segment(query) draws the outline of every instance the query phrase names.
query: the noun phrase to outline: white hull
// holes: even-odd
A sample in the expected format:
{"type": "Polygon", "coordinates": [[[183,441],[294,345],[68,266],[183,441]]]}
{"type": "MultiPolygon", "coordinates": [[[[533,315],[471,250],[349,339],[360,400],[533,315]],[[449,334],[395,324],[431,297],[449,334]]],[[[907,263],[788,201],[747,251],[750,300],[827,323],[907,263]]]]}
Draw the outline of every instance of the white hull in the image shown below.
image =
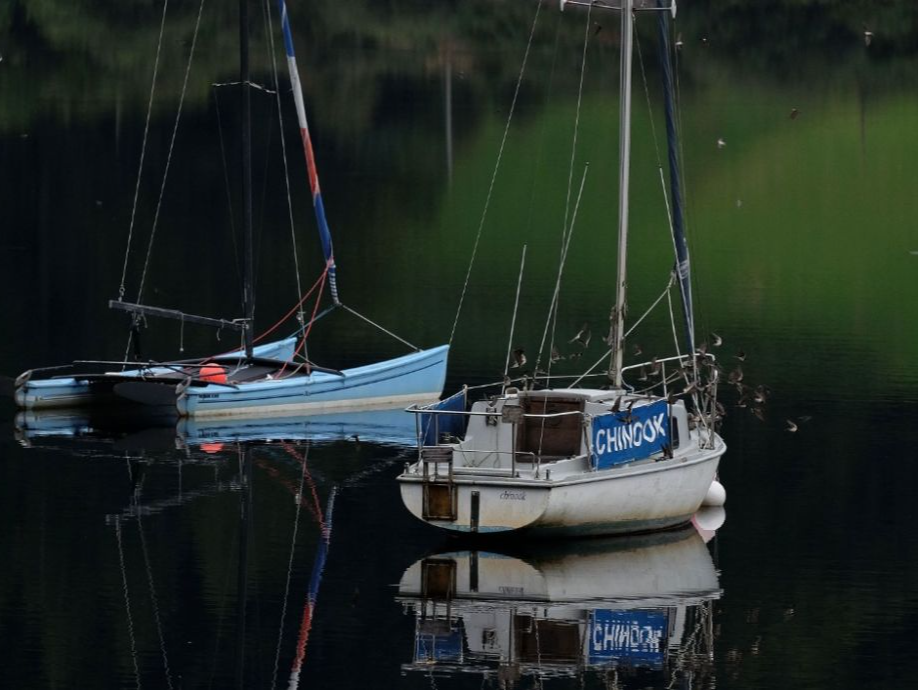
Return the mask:
{"type": "MultiPolygon", "coordinates": [[[[489,481],[480,477],[465,478],[459,473],[454,474],[457,514],[456,520],[425,519],[429,524],[452,531],[489,533],[523,530],[549,534],[589,535],[631,533],[664,529],[688,522],[701,505],[715,477],[719,461],[726,447],[722,445],[693,460],[678,459],[590,473],[577,478],[555,481],[540,479],[503,479],[489,481]],[[479,518],[477,528],[473,527],[471,518],[472,492],[479,492],[479,518]]],[[[404,476],[400,478],[402,499],[408,510],[422,520],[424,481],[404,476]]]]}

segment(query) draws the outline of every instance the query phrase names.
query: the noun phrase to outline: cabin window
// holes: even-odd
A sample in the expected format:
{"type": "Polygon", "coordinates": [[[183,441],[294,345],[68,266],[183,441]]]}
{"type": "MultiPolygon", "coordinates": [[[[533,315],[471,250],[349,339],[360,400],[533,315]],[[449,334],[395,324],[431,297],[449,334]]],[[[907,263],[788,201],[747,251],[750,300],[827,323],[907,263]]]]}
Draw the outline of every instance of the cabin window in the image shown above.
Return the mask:
{"type": "Polygon", "coordinates": [[[544,457],[569,457],[579,455],[581,450],[582,436],[582,414],[584,401],[580,399],[536,398],[523,398],[523,412],[528,415],[564,415],[546,418],[532,417],[525,417],[517,430],[517,462],[531,461],[535,456],[544,457]]]}
{"type": "Polygon", "coordinates": [[[676,417],[671,415],[670,418],[670,437],[672,440],[672,444],[671,446],[673,450],[679,447],[680,443],[679,430],[679,426],[678,421],[676,417]]]}

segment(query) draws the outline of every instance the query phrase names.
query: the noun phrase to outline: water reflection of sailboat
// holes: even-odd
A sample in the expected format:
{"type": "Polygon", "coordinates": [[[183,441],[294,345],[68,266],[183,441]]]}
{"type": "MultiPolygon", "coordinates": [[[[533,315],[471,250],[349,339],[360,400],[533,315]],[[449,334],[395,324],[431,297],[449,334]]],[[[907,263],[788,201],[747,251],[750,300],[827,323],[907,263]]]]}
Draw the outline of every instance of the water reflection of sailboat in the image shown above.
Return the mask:
{"type": "Polygon", "coordinates": [[[622,677],[662,672],[671,678],[709,673],[713,649],[712,604],[721,594],[714,564],[702,538],[692,527],[674,532],[560,544],[539,543],[531,553],[509,554],[475,551],[442,553],[419,560],[406,570],[399,585],[398,599],[416,616],[413,660],[403,670],[439,673],[473,672],[513,681],[525,676],[543,677],[573,675],[585,672],[610,672],[622,677]]]}

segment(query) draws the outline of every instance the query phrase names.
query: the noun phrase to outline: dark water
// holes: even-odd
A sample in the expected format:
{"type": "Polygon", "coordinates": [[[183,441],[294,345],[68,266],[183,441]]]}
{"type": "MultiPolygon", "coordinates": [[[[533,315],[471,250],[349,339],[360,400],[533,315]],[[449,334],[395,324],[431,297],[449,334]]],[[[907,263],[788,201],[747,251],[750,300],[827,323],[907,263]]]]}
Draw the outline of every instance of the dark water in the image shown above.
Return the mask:
{"type": "MultiPolygon", "coordinates": [[[[746,381],[771,387],[764,422],[728,402],[721,478],[728,490],[726,520],[707,546],[691,533],[663,543],[486,544],[505,559],[478,554],[481,594],[489,582],[555,584],[587,594],[566,606],[515,601],[513,583],[496,600],[470,596],[447,611],[412,592],[412,576],[432,554],[480,548],[443,539],[404,512],[393,480],[411,454],[396,431],[308,427],[306,439],[199,445],[184,428],[122,429],[113,436],[90,436],[86,419],[45,437],[17,432],[12,405],[0,406],[0,660],[8,687],[523,687],[888,688],[914,685],[913,639],[918,631],[916,411],[918,403],[918,196],[916,11],[909,2],[880,7],[838,3],[775,3],[766,10],[693,1],[680,8],[682,120],[689,219],[701,337],[714,330],[725,338],[718,357],[730,369],[742,349],[746,381]],[[612,667],[577,651],[584,623],[634,610],[672,635],[663,659],[612,667]],[[689,573],[717,572],[705,595],[691,592],[689,573]],[[501,663],[497,650],[512,648],[519,664],[501,663]]],[[[448,340],[535,11],[534,2],[427,3],[320,2],[290,9],[345,303],[420,346],[448,340]]],[[[0,9],[0,343],[0,374],[81,358],[120,358],[126,346],[125,320],[105,307],[119,294],[162,6],[12,1],[0,9]]],[[[498,378],[503,369],[522,245],[529,246],[514,342],[536,353],[557,269],[586,16],[543,6],[452,350],[448,388],[498,378]]],[[[235,4],[206,6],[149,264],[146,302],[212,316],[239,315],[239,237],[227,196],[236,200],[235,88],[209,86],[235,80],[235,4]]],[[[612,301],[616,204],[616,19],[598,14],[591,26],[574,179],[591,163],[563,283],[557,341],[563,346],[585,320],[600,335],[612,301]]],[[[650,101],[636,67],[630,316],[635,319],[664,289],[670,262],[656,170],[661,124],[650,25],[639,17],[650,101]]],[[[258,323],[271,325],[297,299],[276,115],[269,95],[255,97],[258,323]]],[[[137,296],[198,6],[170,7],[125,285],[127,299],[137,296]]],[[[315,360],[339,367],[404,351],[399,343],[340,311],[319,324],[310,347],[315,360]]],[[[284,109],[302,281],[311,284],[321,267],[290,103],[284,109]]],[[[152,357],[221,348],[214,333],[151,322],[143,341],[152,357]]],[[[664,313],[654,313],[634,338],[650,356],[671,342],[664,313]]],[[[252,54],[258,81],[270,85],[270,60],[259,25],[252,54]]],[[[467,556],[428,559],[426,569],[455,568],[459,590],[467,583],[467,556]]]]}

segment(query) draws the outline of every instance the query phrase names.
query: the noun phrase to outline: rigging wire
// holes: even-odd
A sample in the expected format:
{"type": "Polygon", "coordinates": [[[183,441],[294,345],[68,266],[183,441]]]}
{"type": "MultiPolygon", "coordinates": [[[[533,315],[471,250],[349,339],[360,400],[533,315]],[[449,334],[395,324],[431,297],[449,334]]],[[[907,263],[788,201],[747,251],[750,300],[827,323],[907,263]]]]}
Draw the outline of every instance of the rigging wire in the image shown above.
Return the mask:
{"type": "Polygon", "coordinates": [[[136,687],[140,690],[141,686],[140,675],[138,663],[133,618],[131,613],[130,600],[122,542],[122,534],[120,517],[115,517],[115,529],[122,582],[123,593],[128,624],[128,628],[131,650],[131,654],[136,681],[136,687]]]}
{"type": "MultiPolygon", "coordinates": [[[[565,211],[561,242],[561,256],[559,264],[559,271],[539,349],[535,368],[538,369],[544,349],[549,329],[551,329],[552,335],[550,342],[550,347],[554,347],[554,336],[556,331],[558,306],[560,294],[561,270],[566,259],[569,242],[568,235],[569,231],[568,224],[574,167],[579,129],[589,36],[590,22],[592,7],[592,2],[587,11],[578,93],[569,169],[567,195],[565,203],[565,211]]],[[[552,362],[549,354],[548,371],[550,375],[552,362]]]]}
{"type": "MultiPolygon", "coordinates": [[[[147,250],[136,301],[141,304],[143,292],[162,205],[167,180],[182,112],[199,32],[205,1],[201,0],[196,18],[188,60],[185,70],[180,98],[171,137],[164,171],[147,250]]],[[[133,330],[130,330],[124,359],[127,360],[133,336],[133,330]]]]}
{"type": "MultiPolygon", "coordinates": [[[[297,295],[303,295],[297,246],[288,160],[284,132],[284,123],[280,95],[280,89],[275,46],[274,32],[270,30],[272,14],[269,0],[264,0],[264,4],[268,29],[268,34],[277,108],[278,122],[282,155],[287,206],[290,227],[297,291],[297,295]]],[[[301,332],[305,333],[305,316],[301,307],[296,315],[300,326],[301,332]]]]}
{"type": "Polygon", "coordinates": [[[296,506],[294,516],[293,527],[287,573],[283,598],[283,602],[278,629],[278,635],[271,686],[272,690],[276,685],[279,666],[279,661],[281,645],[289,595],[298,529],[303,497],[303,491],[306,480],[307,470],[306,460],[308,456],[308,442],[302,458],[302,465],[300,486],[296,498],[296,506]]]}
{"type": "MultiPolygon", "coordinates": [[[[663,298],[667,296],[674,283],[675,279],[674,274],[671,274],[669,282],[663,292],[648,308],[644,313],[625,333],[623,337],[627,338],[659,304],[663,298]]],[[[609,348],[590,368],[576,379],[570,386],[572,388],[589,375],[611,354],[613,348],[609,348]]]]}
{"type": "Polygon", "coordinates": [[[168,6],[168,0],[164,0],[163,8],[150,91],[142,141],[140,158],[128,232],[128,236],[123,265],[121,280],[118,293],[118,300],[122,301],[126,290],[125,286],[128,262],[130,254],[137,207],[147,144],[156,84],[164,34],[164,30],[168,6]]]}
{"type": "Polygon", "coordinates": [[[142,523],[142,511],[140,510],[139,501],[135,493],[135,504],[137,508],[137,525],[141,543],[145,566],[151,598],[155,624],[159,638],[159,642],[166,678],[168,689],[172,690],[173,687],[168,657],[161,622],[157,595],[154,583],[145,536],[142,523]]]}
{"type": "MultiPolygon", "coordinates": [[[[229,179],[229,167],[227,161],[225,143],[223,133],[223,126],[219,102],[219,90],[214,87],[213,91],[217,120],[218,135],[220,146],[220,151],[223,168],[223,173],[228,209],[228,217],[230,228],[230,235],[233,247],[233,255],[236,271],[237,279],[241,287],[242,281],[242,271],[240,267],[239,252],[237,241],[235,223],[233,209],[233,203],[230,180],[229,179]]],[[[242,295],[240,291],[240,305],[242,300],[242,295]]],[[[211,85],[215,87],[218,85],[211,85]]]]}
{"type": "MultiPolygon", "coordinates": [[[[507,353],[504,372],[504,381],[506,381],[510,362],[515,325],[518,311],[519,300],[526,259],[527,245],[524,245],[523,247],[515,300],[509,336],[507,353]]],[[[505,385],[500,393],[503,395],[505,391],[505,385]]]]}
{"type": "Polygon", "coordinates": [[[493,170],[485,203],[480,220],[470,260],[455,317],[448,343],[452,345],[467,290],[472,269],[475,261],[497,176],[519,94],[529,55],[542,6],[541,0],[536,0],[536,9],[521,66],[504,130],[495,166],[493,170]]]}

